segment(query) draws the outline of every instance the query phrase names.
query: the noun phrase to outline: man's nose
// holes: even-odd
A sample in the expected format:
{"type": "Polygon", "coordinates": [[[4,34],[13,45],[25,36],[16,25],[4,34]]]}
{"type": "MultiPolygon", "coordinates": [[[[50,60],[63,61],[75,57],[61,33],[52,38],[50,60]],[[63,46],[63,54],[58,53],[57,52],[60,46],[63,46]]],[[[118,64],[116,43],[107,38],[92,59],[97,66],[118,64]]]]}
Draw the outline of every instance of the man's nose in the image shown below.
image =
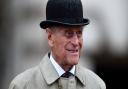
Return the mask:
{"type": "Polygon", "coordinates": [[[79,39],[77,35],[78,34],[74,34],[71,40],[71,43],[76,46],[79,44],[79,39]]]}

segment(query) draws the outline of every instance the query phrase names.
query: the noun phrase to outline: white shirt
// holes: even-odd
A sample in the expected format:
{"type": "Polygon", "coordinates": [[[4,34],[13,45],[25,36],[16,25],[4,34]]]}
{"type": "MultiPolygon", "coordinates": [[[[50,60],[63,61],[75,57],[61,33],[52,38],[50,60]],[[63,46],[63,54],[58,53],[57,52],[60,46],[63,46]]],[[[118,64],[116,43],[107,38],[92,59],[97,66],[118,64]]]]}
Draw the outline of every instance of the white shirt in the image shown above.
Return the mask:
{"type": "MultiPolygon", "coordinates": [[[[61,67],[55,60],[52,55],[51,53],[50,56],[50,60],[53,65],[59,76],[59,77],[65,73],[65,72],[61,67]]],[[[70,71],[68,72],[71,72],[74,76],[75,72],[75,64],[70,71]]]]}

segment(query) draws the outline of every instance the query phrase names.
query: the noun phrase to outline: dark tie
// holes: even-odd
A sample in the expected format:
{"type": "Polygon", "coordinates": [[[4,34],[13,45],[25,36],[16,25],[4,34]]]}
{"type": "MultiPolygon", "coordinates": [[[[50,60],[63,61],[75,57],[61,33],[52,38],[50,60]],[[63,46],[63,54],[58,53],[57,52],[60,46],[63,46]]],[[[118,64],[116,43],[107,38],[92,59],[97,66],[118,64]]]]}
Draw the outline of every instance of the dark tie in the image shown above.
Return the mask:
{"type": "Polygon", "coordinates": [[[69,78],[71,76],[75,76],[73,74],[68,71],[64,73],[61,77],[69,78]]]}

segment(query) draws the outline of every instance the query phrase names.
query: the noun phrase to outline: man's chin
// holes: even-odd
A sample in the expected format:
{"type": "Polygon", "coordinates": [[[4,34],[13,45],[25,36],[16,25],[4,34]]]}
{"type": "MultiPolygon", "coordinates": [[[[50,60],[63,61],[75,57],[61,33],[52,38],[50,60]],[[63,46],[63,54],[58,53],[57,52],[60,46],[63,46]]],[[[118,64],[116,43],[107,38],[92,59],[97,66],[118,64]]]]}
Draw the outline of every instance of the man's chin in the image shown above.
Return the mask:
{"type": "Polygon", "coordinates": [[[77,62],[73,62],[69,64],[72,66],[77,65],[79,63],[77,62]]]}
{"type": "Polygon", "coordinates": [[[79,61],[79,58],[70,58],[72,59],[68,59],[70,60],[70,64],[73,65],[77,65],[79,61]]]}
{"type": "Polygon", "coordinates": [[[78,63],[79,62],[75,62],[74,65],[77,65],[78,63]]]}

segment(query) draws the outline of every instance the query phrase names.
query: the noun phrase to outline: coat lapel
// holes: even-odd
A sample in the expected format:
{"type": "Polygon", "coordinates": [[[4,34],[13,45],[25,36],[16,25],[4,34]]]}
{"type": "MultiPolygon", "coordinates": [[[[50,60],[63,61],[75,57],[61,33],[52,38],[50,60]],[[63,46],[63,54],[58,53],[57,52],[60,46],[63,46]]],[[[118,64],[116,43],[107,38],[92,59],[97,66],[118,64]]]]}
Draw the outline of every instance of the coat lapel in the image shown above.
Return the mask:
{"type": "Polygon", "coordinates": [[[83,85],[85,86],[86,84],[86,76],[84,71],[86,70],[78,64],[76,66],[76,76],[78,79],[82,84],[83,85]]]}
{"type": "Polygon", "coordinates": [[[56,81],[59,77],[59,76],[55,69],[54,68],[54,67],[50,61],[48,55],[49,54],[46,54],[41,62],[39,66],[42,74],[44,77],[47,83],[47,84],[51,84],[56,81]]]}

